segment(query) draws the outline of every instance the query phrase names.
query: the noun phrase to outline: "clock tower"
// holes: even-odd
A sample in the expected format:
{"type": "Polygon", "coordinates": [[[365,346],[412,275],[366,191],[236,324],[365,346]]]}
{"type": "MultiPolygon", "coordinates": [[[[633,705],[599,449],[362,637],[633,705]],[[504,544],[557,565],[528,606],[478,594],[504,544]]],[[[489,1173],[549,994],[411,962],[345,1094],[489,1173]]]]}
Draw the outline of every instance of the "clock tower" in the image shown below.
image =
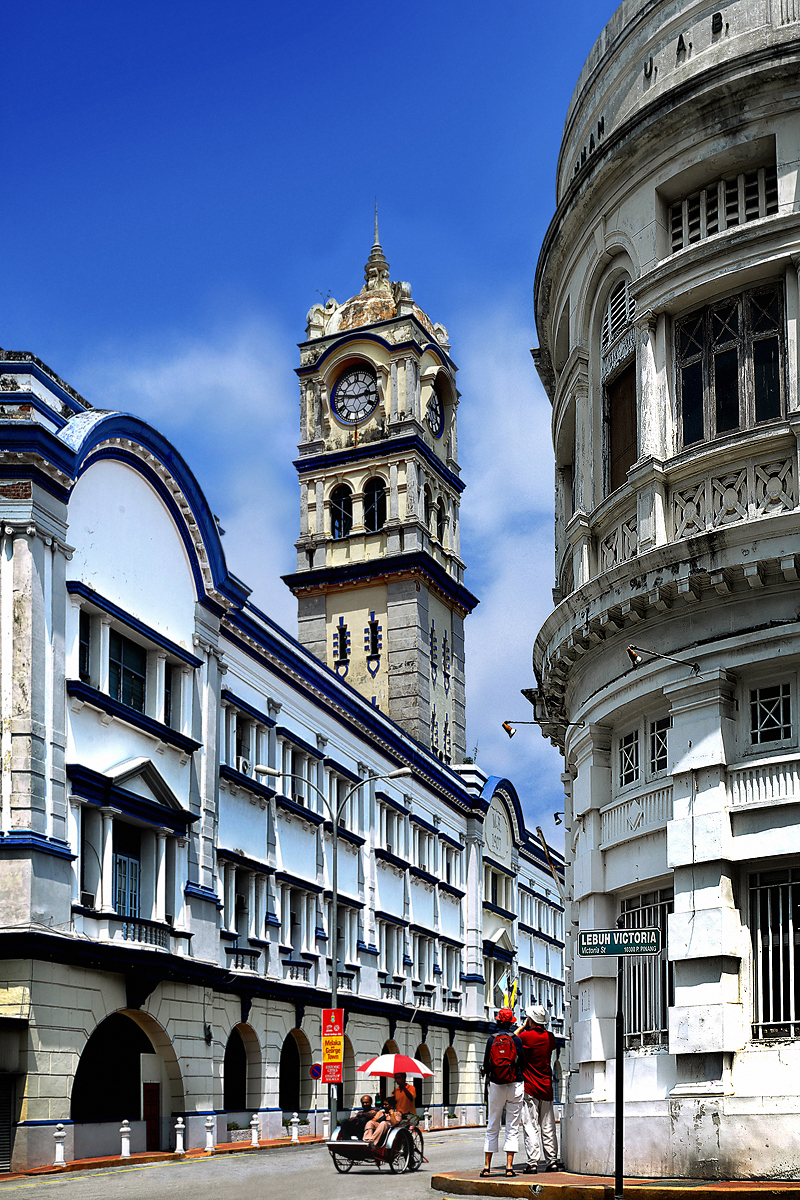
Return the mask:
{"type": "Polygon", "coordinates": [[[431,320],[412,299],[409,283],[390,282],[389,269],[379,241],[376,215],[375,236],[361,291],[342,305],[333,299],[310,308],[298,372],[301,396],[298,470],[301,498],[296,572],[284,579],[298,600],[299,641],[445,762],[460,763],[465,755],[464,618],[478,602],[464,586],[459,540],[459,503],[463,488],[457,458],[457,391],[447,329],[431,320]]]}

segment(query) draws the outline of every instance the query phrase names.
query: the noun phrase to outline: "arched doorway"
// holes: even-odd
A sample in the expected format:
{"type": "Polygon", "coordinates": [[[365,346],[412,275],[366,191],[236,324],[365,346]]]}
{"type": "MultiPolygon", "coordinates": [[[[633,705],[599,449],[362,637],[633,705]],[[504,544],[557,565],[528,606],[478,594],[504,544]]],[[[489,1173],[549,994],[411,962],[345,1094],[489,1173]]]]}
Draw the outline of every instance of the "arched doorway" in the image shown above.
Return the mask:
{"type": "Polygon", "coordinates": [[[337,1086],[337,1110],[340,1114],[347,1115],[355,1104],[356,1098],[355,1094],[357,1079],[355,1068],[355,1057],[350,1039],[345,1035],[343,1041],[343,1082],[337,1086]]]}
{"type": "Polygon", "coordinates": [[[453,1048],[449,1046],[443,1055],[442,1066],[442,1080],[443,1094],[442,1101],[444,1108],[448,1110],[453,1109],[458,1102],[458,1093],[459,1077],[457,1057],[453,1048]]]}
{"type": "MultiPolygon", "coordinates": [[[[427,1109],[433,1101],[433,1077],[428,1077],[416,1081],[417,1085],[417,1100],[418,1108],[427,1109]]],[[[417,1048],[414,1056],[427,1067],[432,1070],[432,1061],[430,1051],[425,1043],[421,1043],[417,1048]]]]}
{"type": "Polygon", "coordinates": [[[119,1121],[129,1119],[133,1128],[132,1147],[133,1151],[168,1149],[170,1145],[172,1113],[181,1113],[184,1107],[182,1079],[176,1056],[166,1033],[153,1019],[138,1011],[112,1013],[99,1023],[88,1039],[80,1058],[72,1086],[70,1116],[75,1125],[75,1157],[119,1152],[119,1121]]]}
{"type": "Polygon", "coordinates": [[[223,1108],[227,1111],[239,1112],[247,1107],[247,1054],[243,1040],[238,1028],[234,1026],[226,1045],[223,1067],[223,1108]]]}
{"type": "Polygon", "coordinates": [[[294,1029],[287,1034],[282,1046],[279,1065],[279,1106],[283,1112],[307,1112],[311,1106],[312,1090],[313,1082],[310,1077],[311,1055],[308,1040],[300,1029],[294,1029]]]}

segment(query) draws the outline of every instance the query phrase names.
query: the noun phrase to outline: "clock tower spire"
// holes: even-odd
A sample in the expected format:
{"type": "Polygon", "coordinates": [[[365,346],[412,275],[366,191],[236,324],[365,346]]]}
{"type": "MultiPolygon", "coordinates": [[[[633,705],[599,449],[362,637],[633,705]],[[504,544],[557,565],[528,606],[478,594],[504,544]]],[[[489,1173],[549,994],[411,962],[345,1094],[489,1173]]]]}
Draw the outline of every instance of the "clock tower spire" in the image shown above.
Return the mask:
{"type": "Polygon", "coordinates": [[[464,566],[460,556],[459,509],[463,488],[457,458],[457,412],[459,397],[447,331],[413,301],[409,284],[390,281],[389,268],[379,240],[376,201],[374,238],[361,291],[342,305],[332,298],[308,312],[306,338],[300,345],[301,429],[297,467],[301,494],[300,535],[297,541],[297,571],[284,579],[298,600],[298,637],[306,647],[444,761],[459,763],[465,755],[464,619],[478,602],[463,584],[464,566]]]}

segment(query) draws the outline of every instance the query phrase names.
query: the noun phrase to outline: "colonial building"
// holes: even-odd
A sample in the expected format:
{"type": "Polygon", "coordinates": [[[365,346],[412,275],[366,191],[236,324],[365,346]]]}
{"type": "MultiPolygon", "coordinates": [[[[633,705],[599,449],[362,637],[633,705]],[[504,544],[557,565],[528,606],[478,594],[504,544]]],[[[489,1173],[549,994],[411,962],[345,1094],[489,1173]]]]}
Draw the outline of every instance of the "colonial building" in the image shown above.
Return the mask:
{"type": "MultiPolygon", "coordinates": [[[[172,1148],[176,1118],[185,1119],[188,1147],[203,1145],[209,1116],[218,1142],[257,1113],[262,1136],[274,1136],[295,1109],[315,1122],[329,1097],[308,1071],[320,1055],[320,1019],[334,970],[347,1021],[341,1109],[361,1091],[354,1067],[383,1048],[413,1053],[435,1069],[421,1096],[439,1125],[458,1107],[475,1123],[483,1097],[477,1069],[487,1028],[513,978],[524,1003],[539,999],[562,1018],[562,906],[542,848],[526,831],[514,785],[464,761],[462,617],[476,601],[463,588],[457,540],[456,393],[445,338],[395,284],[376,310],[368,289],[361,323],[332,308],[313,313],[303,356],[304,433],[299,464],[303,496],[299,570],[290,582],[299,597],[301,643],[274,624],[227,568],[218,526],[190,469],[158,431],[132,416],[94,408],[31,354],[0,352],[0,702],[2,706],[0,796],[0,1168],[50,1163],[56,1122],[66,1125],[66,1158],[119,1152],[119,1120],[131,1121],[134,1149],[172,1148]],[[340,806],[337,929],[331,929],[332,809],[340,806]],[[368,408],[380,378],[379,409],[368,408]]],[[[377,244],[371,258],[382,290],[385,278],[377,244]]]]}
{"type": "Polygon", "coordinates": [[[712,6],[690,0],[621,5],[591,52],[569,106],[557,174],[557,210],[544,241],[536,276],[537,366],[552,403],[557,525],[555,607],[537,638],[534,653],[545,731],[566,755],[569,996],[571,1041],[566,1158],[571,1169],[605,1172],[613,1162],[615,963],[574,956],[578,929],[658,926],[666,944],[660,958],[625,963],[626,1166],[631,1174],[796,1177],[800,1172],[800,934],[798,523],[798,337],[800,8],[790,0],[712,6]]]}

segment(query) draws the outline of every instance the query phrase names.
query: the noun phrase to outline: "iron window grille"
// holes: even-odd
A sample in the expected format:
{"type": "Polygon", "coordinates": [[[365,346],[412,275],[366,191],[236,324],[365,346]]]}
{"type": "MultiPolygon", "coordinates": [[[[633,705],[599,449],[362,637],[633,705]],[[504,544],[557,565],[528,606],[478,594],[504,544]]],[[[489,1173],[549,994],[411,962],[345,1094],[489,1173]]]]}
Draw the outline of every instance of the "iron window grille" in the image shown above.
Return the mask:
{"type": "Polygon", "coordinates": [[[633,730],[619,740],[619,773],[620,787],[624,787],[639,780],[639,730],[633,730]]]}
{"type": "Polygon", "coordinates": [[[668,765],[668,731],[671,726],[671,719],[667,717],[650,722],[650,774],[654,775],[666,770],[668,765]]]}
{"type": "Polygon", "coordinates": [[[364,490],[364,525],[367,533],[378,533],[386,522],[386,490],[382,481],[376,477],[367,481],[364,490]]]}
{"type": "Polygon", "coordinates": [[[699,191],[672,204],[669,211],[669,222],[672,253],[676,252],[717,233],[778,212],[777,168],[774,164],[727,178],[718,180],[699,191]]]}
{"type": "Polygon", "coordinates": [[[345,485],[339,485],[332,493],[330,503],[331,525],[331,534],[334,540],[341,540],[349,536],[352,528],[352,495],[350,489],[345,485]]]}
{"type": "Polygon", "coordinates": [[[626,1049],[666,1045],[668,1037],[668,1010],[674,1003],[674,968],[667,958],[667,933],[668,917],[674,910],[673,888],[668,888],[646,893],[623,900],[621,906],[624,929],[659,928],[661,932],[662,948],[659,955],[637,955],[625,959],[623,965],[623,981],[625,1024],[624,1029],[626,1049]]]}
{"type": "Polygon", "coordinates": [[[749,878],[750,921],[753,955],[753,989],[754,999],[752,1032],[755,1039],[800,1037],[800,867],[752,873],[749,878]]]}
{"type": "Polygon", "coordinates": [[[726,433],[748,428],[782,417],[785,405],[784,368],[784,321],[782,288],[774,285],[729,298],[688,315],[676,324],[676,352],[679,404],[683,445],[688,446],[726,433]]]}
{"type": "Polygon", "coordinates": [[[783,683],[750,690],[750,734],[752,744],[773,743],[790,739],[792,735],[791,699],[789,683],[783,683]]]}

